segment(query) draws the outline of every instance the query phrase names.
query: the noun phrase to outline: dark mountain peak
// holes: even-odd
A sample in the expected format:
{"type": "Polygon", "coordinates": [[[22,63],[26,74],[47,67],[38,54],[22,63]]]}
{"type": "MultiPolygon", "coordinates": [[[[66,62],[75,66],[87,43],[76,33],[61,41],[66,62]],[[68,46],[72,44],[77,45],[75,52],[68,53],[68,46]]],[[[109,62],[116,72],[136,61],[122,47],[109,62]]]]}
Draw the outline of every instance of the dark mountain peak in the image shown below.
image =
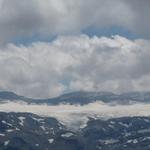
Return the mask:
{"type": "Polygon", "coordinates": [[[8,91],[0,91],[0,99],[13,100],[19,100],[19,99],[23,100],[28,99],[23,96],[17,95],[16,93],[8,91]]]}
{"type": "Polygon", "coordinates": [[[81,96],[86,97],[89,96],[87,97],[92,96],[98,96],[111,95],[116,95],[114,93],[105,91],[95,92],[91,91],[93,92],[89,91],[77,91],[75,92],[67,93],[60,96],[58,96],[62,98],[73,97],[79,97],[77,96],[81,97],[81,96]]]}
{"type": "Polygon", "coordinates": [[[14,99],[18,98],[18,95],[12,92],[6,91],[0,91],[0,98],[5,99],[14,99]]]}

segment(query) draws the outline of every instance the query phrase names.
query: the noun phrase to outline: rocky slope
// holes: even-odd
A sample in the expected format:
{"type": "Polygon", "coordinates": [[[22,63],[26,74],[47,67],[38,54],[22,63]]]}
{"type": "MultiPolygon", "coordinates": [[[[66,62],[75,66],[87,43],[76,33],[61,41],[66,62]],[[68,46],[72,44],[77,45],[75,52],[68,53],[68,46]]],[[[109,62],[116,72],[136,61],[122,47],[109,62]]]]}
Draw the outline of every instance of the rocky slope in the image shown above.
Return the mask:
{"type": "Polygon", "coordinates": [[[97,120],[90,118],[87,126],[81,128],[76,131],[68,129],[56,120],[57,119],[52,118],[40,117],[36,115],[29,113],[6,113],[0,112],[0,150],[135,150],[133,149],[140,150],[150,150],[150,117],[131,117],[117,118],[106,120],[97,120]]]}

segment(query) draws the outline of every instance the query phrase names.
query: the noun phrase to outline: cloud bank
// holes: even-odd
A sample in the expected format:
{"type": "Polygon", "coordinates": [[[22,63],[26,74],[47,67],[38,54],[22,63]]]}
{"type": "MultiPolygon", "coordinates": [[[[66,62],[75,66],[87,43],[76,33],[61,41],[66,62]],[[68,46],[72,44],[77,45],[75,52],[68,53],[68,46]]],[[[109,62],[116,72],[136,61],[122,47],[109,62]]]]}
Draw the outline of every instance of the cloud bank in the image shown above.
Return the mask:
{"type": "Polygon", "coordinates": [[[119,36],[114,36],[110,38],[104,37],[99,37],[95,36],[91,38],[86,35],[81,35],[79,36],[60,36],[52,42],[36,42],[28,46],[22,46],[24,45],[17,46],[13,44],[8,44],[4,47],[0,49],[0,90],[7,90],[14,91],[20,94],[31,97],[49,97],[56,96],[65,92],[72,91],[80,90],[93,91],[109,91],[118,92],[137,91],[150,90],[150,66],[149,68],[150,60],[150,49],[149,51],[150,44],[150,40],[141,40],[143,39],[132,40],[119,36]]]}
{"type": "Polygon", "coordinates": [[[150,21],[150,10],[149,8],[150,4],[150,0],[110,0],[63,0],[43,0],[45,1],[37,0],[21,0],[23,1],[17,0],[0,0],[0,43],[3,44],[13,40],[16,38],[37,36],[38,35],[42,37],[49,36],[67,34],[77,34],[90,27],[96,28],[97,30],[105,28],[109,28],[113,26],[121,27],[134,33],[145,38],[149,38],[150,36],[149,27],[150,21]]]}
{"type": "Polygon", "coordinates": [[[103,119],[105,120],[111,118],[127,117],[144,116],[150,116],[150,104],[139,103],[131,105],[117,105],[111,106],[111,105],[100,102],[91,103],[87,105],[82,106],[78,105],[59,105],[55,106],[41,105],[28,105],[24,103],[17,103],[9,102],[11,103],[0,104],[0,111],[3,112],[24,112],[33,113],[41,116],[48,117],[53,117],[57,119],[63,124],[68,127],[76,129],[85,127],[89,117],[91,117],[97,119],[103,119]]]}

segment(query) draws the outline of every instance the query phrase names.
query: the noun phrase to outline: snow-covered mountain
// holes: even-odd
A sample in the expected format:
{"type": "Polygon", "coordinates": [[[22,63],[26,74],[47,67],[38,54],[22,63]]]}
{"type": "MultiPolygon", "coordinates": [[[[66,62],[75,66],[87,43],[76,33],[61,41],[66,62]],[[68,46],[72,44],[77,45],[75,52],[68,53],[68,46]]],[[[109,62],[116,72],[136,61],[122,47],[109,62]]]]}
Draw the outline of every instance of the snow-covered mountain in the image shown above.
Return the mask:
{"type": "Polygon", "coordinates": [[[3,150],[134,150],[132,149],[140,150],[150,150],[150,117],[131,117],[117,118],[105,120],[97,120],[90,118],[89,119],[87,126],[81,128],[77,131],[67,129],[67,128],[60,123],[54,118],[40,117],[36,115],[29,113],[0,113],[0,149],[3,150]]]}
{"type": "Polygon", "coordinates": [[[0,92],[0,150],[134,150],[132,149],[140,150],[150,150],[150,92],[133,92],[120,94],[116,94],[109,92],[84,92],[82,91],[65,94],[55,98],[45,99],[33,99],[18,95],[12,92],[2,91],[4,92],[0,92]]]}

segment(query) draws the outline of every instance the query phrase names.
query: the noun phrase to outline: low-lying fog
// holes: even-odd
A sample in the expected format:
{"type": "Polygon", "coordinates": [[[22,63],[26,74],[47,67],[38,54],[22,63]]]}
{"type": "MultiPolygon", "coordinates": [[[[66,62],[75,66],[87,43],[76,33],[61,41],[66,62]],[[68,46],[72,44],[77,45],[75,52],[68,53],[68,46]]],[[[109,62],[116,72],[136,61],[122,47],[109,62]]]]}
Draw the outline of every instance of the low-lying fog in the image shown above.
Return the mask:
{"type": "Polygon", "coordinates": [[[134,116],[150,116],[150,104],[138,103],[130,105],[111,105],[100,102],[91,103],[86,105],[80,106],[82,105],[75,105],[63,104],[54,106],[46,105],[41,105],[31,104],[29,105],[25,103],[9,102],[7,103],[0,104],[0,111],[3,112],[28,112],[36,114],[41,116],[54,117],[58,120],[63,124],[69,127],[79,128],[80,127],[81,128],[85,126],[88,120],[88,117],[99,118],[105,119],[117,117],[134,116]]]}

